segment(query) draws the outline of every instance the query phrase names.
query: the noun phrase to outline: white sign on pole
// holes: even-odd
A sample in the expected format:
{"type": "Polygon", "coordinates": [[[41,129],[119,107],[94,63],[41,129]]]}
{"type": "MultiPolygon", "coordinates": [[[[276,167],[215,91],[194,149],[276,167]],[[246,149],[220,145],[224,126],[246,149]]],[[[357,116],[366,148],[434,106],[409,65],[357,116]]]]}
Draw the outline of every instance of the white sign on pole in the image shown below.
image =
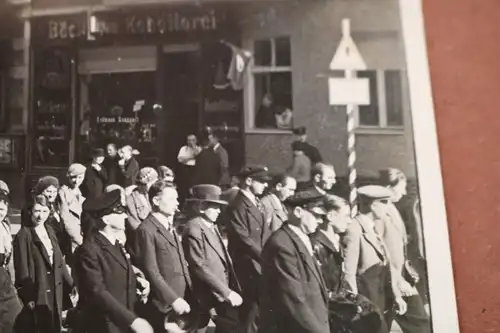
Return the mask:
{"type": "Polygon", "coordinates": [[[348,105],[352,104],[357,105],[370,105],[369,82],[369,78],[355,78],[351,79],[341,78],[329,78],[329,105],[348,105]]]}
{"type": "Polygon", "coordinates": [[[334,56],[330,64],[330,70],[364,70],[367,68],[366,64],[361,55],[351,36],[350,31],[350,21],[346,19],[342,21],[342,38],[334,56]]]}

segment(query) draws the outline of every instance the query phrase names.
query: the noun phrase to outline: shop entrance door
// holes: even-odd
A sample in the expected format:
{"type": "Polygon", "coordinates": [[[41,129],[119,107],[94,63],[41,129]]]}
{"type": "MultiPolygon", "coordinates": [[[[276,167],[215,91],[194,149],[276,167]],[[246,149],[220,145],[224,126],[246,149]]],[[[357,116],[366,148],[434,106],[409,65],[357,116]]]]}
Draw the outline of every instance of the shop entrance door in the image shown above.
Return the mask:
{"type": "Polygon", "coordinates": [[[167,46],[163,51],[162,57],[161,72],[162,76],[161,95],[163,102],[163,130],[157,129],[162,143],[163,163],[175,170],[177,165],[177,155],[180,148],[186,144],[186,136],[192,133],[198,135],[200,127],[200,108],[201,104],[200,73],[200,52],[195,44],[192,48],[170,49],[167,46]]]}

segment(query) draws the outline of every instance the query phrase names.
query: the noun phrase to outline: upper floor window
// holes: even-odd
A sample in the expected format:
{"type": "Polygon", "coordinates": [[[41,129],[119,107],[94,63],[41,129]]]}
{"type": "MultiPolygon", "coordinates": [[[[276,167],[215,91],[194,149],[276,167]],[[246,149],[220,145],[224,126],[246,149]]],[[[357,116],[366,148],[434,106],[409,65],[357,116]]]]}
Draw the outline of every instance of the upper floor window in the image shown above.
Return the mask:
{"type": "Polygon", "coordinates": [[[249,81],[247,106],[249,111],[248,118],[249,129],[266,130],[291,130],[293,127],[293,98],[292,75],[291,52],[290,37],[276,37],[267,39],[255,40],[252,45],[254,56],[253,63],[251,67],[249,81]]]}
{"type": "Polygon", "coordinates": [[[404,124],[403,116],[404,114],[403,89],[403,74],[401,70],[367,70],[357,72],[357,77],[369,79],[370,95],[370,105],[358,106],[357,119],[358,127],[401,128],[404,124]]]}

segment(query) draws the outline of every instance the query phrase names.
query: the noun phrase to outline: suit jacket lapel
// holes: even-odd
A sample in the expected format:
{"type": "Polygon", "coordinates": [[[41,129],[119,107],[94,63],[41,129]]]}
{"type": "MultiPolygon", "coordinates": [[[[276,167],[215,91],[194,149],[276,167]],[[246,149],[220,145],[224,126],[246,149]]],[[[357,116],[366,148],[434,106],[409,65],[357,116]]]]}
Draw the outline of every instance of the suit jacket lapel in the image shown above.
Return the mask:
{"type": "Polygon", "coordinates": [[[300,253],[302,259],[311,270],[318,281],[321,287],[322,294],[326,302],[327,298],[326,285],[318,266],[315,262],[316,258],[310,254],[308,250],[302,240],[297,236],[293,230],[292,230],[286,225],[285,230],[295,244],[296,248],[300,253]]]}
{"type": "Polygon", "coordinates": [[[225,246],[221,243],[218,247],[216,243],[220,243],[218,236],[215,231],[210,230],[209,228],[201,218],[198,223],[200,224],[201,228],[202,231],[208,243],[215,251],[223,261],[225,264],[226,262],[226,257],[224,253],[221,251],[224,251],[222,247],[225,246]]]}
{"type": "Polygon", "coordinates": [[[382,248],[379,240],[373,228],[367,224],[367,222],[364,217],[358,216],[357,219],[361,226],[363,230],[363,235],[368,242],[372,245],[377,252],[385,258],[385,254],[383,249],[382,248]]]}
{"type": "Polygon", "coordinates": [[[318,229],[314,235],[315,239],[320,243],[331,251],[334,252],[339,252],[340,250],[341,249],[337,249],[333,243],[331,241],[324,233],[319,230],[318,229]]]}
{"type": "Polygon", "coordinates": [[[33,239],[34,242],[39,249],[42,256],[46,262],[49,267],[53,266],[52,265],[52,264],[46,249],[43,243],[36,232],[34,228],[32,228],[31,231],[33,239]]]}
{"type": "Polygon", "coordinates": [[[174,235],[165,228],[158,220],[154,215],[150,214],[150,218],[152,222],[157,228],[158,232],[165,238],[169,241],[170,244],[176,248],[177,248],[177,243],[174,238],[174,235]]]}
{"type": "Polygon", "coordinates": [[[255,219],[263,228],[265,221],[263,213],[257,208],[257,207],[245,194],[241,193],[240,194],[243,198],[243,200],[247,206],[249,212],[255,219]]]}
{"type": "Polygon", "coordinates": [[[101,233],[97,232],[96,235],[96,239],[101,246],[103,250],[104,250],[111,254],[115,259],[124,269],[128,269],[128,263],[126,258],[124,254],[120,252],[120,250],[114,245],[110,243],[108,239],[104,237],[101,233]]]}

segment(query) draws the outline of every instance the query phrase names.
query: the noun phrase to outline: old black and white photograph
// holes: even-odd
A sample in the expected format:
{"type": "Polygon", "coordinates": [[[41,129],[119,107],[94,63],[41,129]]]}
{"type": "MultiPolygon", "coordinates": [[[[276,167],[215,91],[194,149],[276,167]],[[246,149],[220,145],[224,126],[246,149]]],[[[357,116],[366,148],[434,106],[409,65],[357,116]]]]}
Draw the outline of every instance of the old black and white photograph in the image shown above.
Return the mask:
{"type": "Polygon", "coordinates": [[[420,0],[1,0],[0,15],[0,333],[397,333],[458,333],[452,271],[420,0]]]}

